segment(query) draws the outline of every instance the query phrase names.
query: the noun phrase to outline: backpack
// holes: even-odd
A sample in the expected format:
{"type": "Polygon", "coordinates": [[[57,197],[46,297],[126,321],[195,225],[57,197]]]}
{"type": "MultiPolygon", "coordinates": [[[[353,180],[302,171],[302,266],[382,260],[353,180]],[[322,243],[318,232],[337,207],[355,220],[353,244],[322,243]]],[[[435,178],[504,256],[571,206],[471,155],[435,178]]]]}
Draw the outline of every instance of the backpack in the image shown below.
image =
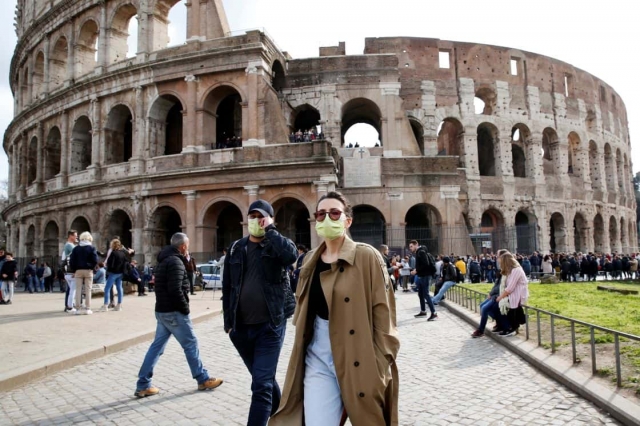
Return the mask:
{"type": "Polygon", "coordinates": [[[429,276],[431,276],[435,275],[436,271],[435,260],[433,256],[428,252],[424,246],[420,246],[418,250],[420,252],[424,253],[425,257],[426,257],[427,271],[429,276]]]}

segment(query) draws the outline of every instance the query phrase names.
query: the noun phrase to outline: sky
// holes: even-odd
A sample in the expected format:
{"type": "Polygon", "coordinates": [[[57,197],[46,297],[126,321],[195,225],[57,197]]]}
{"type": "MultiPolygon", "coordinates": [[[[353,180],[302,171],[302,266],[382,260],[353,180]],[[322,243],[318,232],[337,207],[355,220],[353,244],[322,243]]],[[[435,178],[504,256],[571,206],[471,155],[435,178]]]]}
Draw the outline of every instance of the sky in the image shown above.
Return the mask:
{"type": "MultiPolygon", "coordinates": [[[[293,58],[317,57],[319,46],[334,46],[340,41],[346,41],[347,54],[362,54],[365,37],[412,36],[506,46],[555,58],[571,64],[604,80],[618,92],[627,108],[632,148],[633,172],[640,172],[640,146],[636,142],[636,136],[640,134],[640,43],[640,2],[625,0],[581,0],[536,0],[528,3],[510,0],[453,0],[436,2],[429,0],[324,0],[315,2],[295,0],[223,0],[231,30],[237,32],[248,29],[264,28],[282,50],[288,51],[293,58]]],[[[0,129],[3,133],[13,117],[13,100],[9,84],[9,67],[16,41],[13,23],[16,0],[1,0],[0,5],[0,58],[0,129]]],[[[182,2],[173,8],[169,17],[173,22],[170,30],[173,44],[182,42],[185,31],[185,9],[182,2]]],[[[0,149],[0,179],[6,179],[8,172],[7,155],[0,149]]]]}

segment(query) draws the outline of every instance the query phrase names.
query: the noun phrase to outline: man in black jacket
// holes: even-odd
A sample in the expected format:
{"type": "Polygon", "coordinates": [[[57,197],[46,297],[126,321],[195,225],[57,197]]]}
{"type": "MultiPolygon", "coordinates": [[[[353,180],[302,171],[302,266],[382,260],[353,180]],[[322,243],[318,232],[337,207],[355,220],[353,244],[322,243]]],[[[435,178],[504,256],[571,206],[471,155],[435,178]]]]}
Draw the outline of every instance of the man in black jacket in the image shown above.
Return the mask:
{"type": "Polygon", "coordinates": [[[7,252],[1,269],[0,270],[0,279],[2,283],[2,299],[0,300],[0,304],[12,304],[12,300],[14,292],[14,287],[16,279],[18,275],[18,269],[17,262],[13,258],[13,253],[7,252]]]}
{"type": "Polygon", "coordinates": [[[198,390],[214,389],[223,383],[222,379],[211,378],[202,363],[199,353],[198,343],[191,323],[188,294],[189,290],[189,282],[186,269],[183,262],[183,257],[187,253],[189,242],[187,235],[182,233],[175,233],[171,239],[171,245],[164,248],[157,257],[158,265],[155,271],[155,277],[156,285],[155,289],[156,299],[155,312],[157,323],[155,339],[148,351],[139,372],[139,377],[134,395],[140,398],[157,394],[159,390],[151,385],[154,367],[172,334],[183,348],[193,377],[198,382],[198,390]]]}
{"type": "Polygon", "coordinates": [[[290,287],[288,274],[286,268],[296,261],[297,253],[295,244],[276,230],[273,219],[274,213],[272,206],[264,200],[257,200],[251,204],[248,213],[249,236],[232,243],[224,262],[223,294],[224,328],[252,376],[252,398],[247,425],[253,426],[265,426],[271,415],[278,409],[281,393],[275,378],[278,361],[286,330],[286,319],[293,314],[295,303],[290,287]]]}
{"type": "Polygon", "coordinates": [[[430,310],[430,315],[427,321],[435,321],[438,317],[429,292],[430,280],[435,272],[435,263],[433,262],[433,258],[429,259],[429,255],[425,247],[419,245],[418,241],[412,240],[409,245],[410,251],[415,254],[416,262],[416,267],[410,274],[416,276],[416,283],[418,290],[418,294],[420,301],[420,312],[414,316],[417,317],[423,317],[427,315],[426,312],[425,299],[430,310]]]}

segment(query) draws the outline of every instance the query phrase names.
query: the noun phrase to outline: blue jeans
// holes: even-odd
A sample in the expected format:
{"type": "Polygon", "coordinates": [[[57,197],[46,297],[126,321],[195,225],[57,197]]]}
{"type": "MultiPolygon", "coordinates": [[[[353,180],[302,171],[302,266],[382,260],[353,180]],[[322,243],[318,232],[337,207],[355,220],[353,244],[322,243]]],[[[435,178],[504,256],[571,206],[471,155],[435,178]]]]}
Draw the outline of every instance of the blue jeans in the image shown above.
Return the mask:
{"type": "Polygon", "coordinates": [[[104,292],[104,304],[107,305],[109,304],[109,300],[111,293],[111,289],[115,281],[118,297],[118,304],[122,304],[123,293],[122,282],[122,278],[123,274],[121,272],[120,274],[110,273],[107,280],[104,292]]]}
{"type": "Polygon", "coordinates": [[[420,301],[420,306],[421,312],[426,312],[425,299],[431,313],[435,313],[435,308],[429,293],[430,280],[430,276],[420,277],[416,276],[416,281],[418,289],[418,294],[420,301]]]}
{"type": "Polygon", "coordinates": [[[494,305],[497,306],[498,304],[494,298],[489,298],[480,304],[481,320],[478,329],[480,332],[484,332],[488,319],[488,318],[494,309],[494,305]]]}
{"type": "Polygon", "coordinates": [[[203,367],[199,353],[198,342],[193,329],[189,315],[185,315],[179,312],[162,313],[156,312],[157,325],[155,339],[149,348],[139,372],[136,391],[148,389],[151,385],[154,368],[163,352],[172,334],[180,344],[183,349],[193,377],[200,385],[209,379],[208,371],[203,367]]]}
{"type": "Polygon", "coordinates": [[[486,278],[487,282],[489,282],[493,283],[495,279],[495,270],[491,269],[486,271],[486,278]]]}
{"type": "Polygon", "coordinates": [[[443,285],[437,295],[436,294],[432,300],[433,303],[436,304],[440,302],[444,296],[447,290],[456,284],[454,281],[447,281],[443,283],[443,285]]]}
{"type": "Polygon", "coordinates": [[[230,338],[237,350],[252,377],[252,397],[247,426],[265,426],[280,404],[281,392],[276,379],[277,364],[283,343],[286,329],[286,320],[276,327],[269,322],[260,324],[250,325],[237,324],[235,329],[229,332],[230,338]]]}
{"type": "Polygon", "coordinates": [[[37,293],[38,289],[37,277],[33,276],[28,276],[27,279],[27,283],[25,287],[25,291],[29,291],[30,293],[34,293],[34,289],[37,293]]]}

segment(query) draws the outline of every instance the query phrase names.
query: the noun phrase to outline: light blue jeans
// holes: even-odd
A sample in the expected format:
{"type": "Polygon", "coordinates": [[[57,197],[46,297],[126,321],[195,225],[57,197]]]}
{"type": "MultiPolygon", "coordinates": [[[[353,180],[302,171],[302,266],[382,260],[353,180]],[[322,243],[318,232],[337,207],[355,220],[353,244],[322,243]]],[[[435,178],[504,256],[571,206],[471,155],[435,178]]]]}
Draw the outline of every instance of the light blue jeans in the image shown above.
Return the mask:
{"type": "Polygon", "coordinates": [[[342,417],[343,407],[340,389],[333,360],[329,331],[329,321],[316,317],[314,324],[314,334],[312,340],[308,346],[305,361],[306,368],[304,378],[304,409],[306,426],[338,426],[342,417]]]}
{"type": "Polygon", "coordinates": [[[111,293],[111,289],[115,282],[118,298],[118,304],[122,304],[123,292],[122,283],[122,279],[123,273],[118,274],[110,273],[107,280],[104,292],[104,304],[108,306],[111,293]]]}
{"type": "Polygon", "coordinates": [[[140,391],[150,388],[152,380],[154,368],[163,352],[172,334],[180,344],[183,349],[193,377],[200,384],[206,382],[209,378],[208,372],[203,366],[199,353],[198,341],[195,335],[189,315],[185,315],[179,312],[162,313],[156,312],[157,325],[155,339],[149,348],[139,372],[136,391],[140,391]]]}
{"type": "Polygon", "coordinates": [[[436,296],[434,296],[432,300],[434,304],[436,304],[440,302],[444,296],[447,290],[456,284],[454,281],[447,281],[443,283],[443,285],[436,296]]]}

